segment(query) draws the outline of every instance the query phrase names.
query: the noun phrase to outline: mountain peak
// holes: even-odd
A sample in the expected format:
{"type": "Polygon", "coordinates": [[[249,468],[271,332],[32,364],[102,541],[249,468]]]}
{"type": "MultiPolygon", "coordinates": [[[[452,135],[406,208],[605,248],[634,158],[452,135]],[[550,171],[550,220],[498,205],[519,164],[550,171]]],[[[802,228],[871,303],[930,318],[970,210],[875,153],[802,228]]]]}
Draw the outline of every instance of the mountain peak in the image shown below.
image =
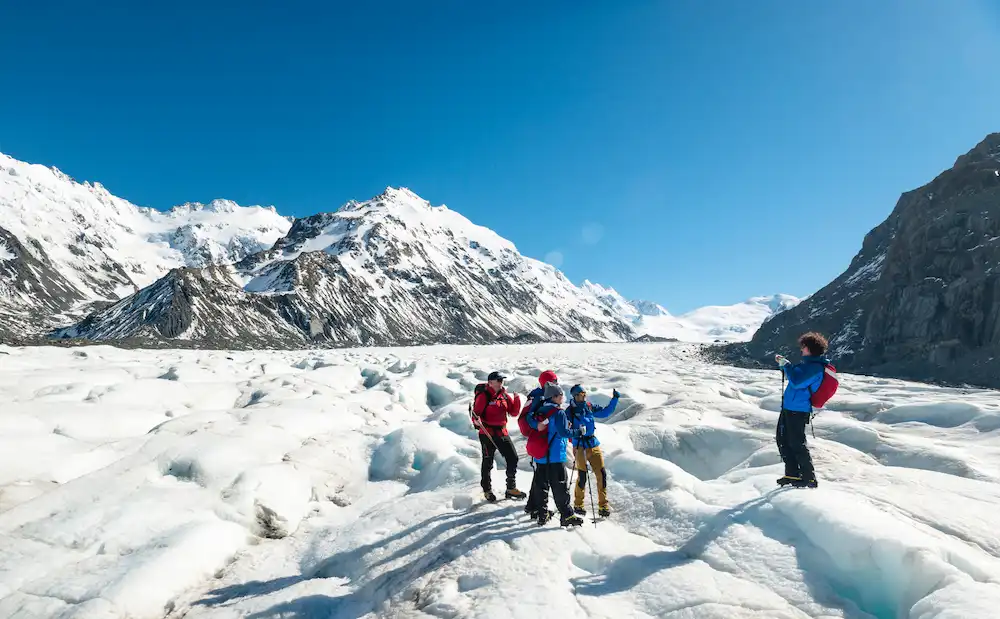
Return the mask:
{"type": "Polygon", "coordinates": [[[639,314],[645,316],[671,316],[670,312],[660,304],[650,301],[636,299],[630,301],[633,307],[635,307],[639,314]]]}
{"type": "Polygon", "coordinates": [[[174,207],[170,210],[180,212],[209,212],[222,214],[225,213],[234,213],[241,208],[237,203],[231,200],[223,199],[214,199],[207,204],[199,202],[188,202],[174,207]]]}
{"type": "Polygon", "coordinates": [[[389,199],[410,200],[424,203],[428,203],[414,192],[408,188],[404,187],[397,187],[387,186],[379,197],[389,199]]]}
{"type": "Polygon", "coordinates": [[[967,153],[958,157],[953,167],[961,167],[985,162],[990,163],[1000,163],[1000,132],[989,134],[979,143],[967,153]]]}
{"type": "Polygon", "coordinates": [[[441,212],[450,210],[444,205],[434,206],[428,201],[409,189],[404,187],[399,188],[388,186],[383,192],[369,199],[360,201],[356,200],[350,200],[337,209],[336,213],[349,213],[369,210],[374,207],[386,209],[391,212],[400,211],[406,211],[418,213],[425,212],[441,212]]]}
{"type": "Polygon", "coordinates": [[[398,205],[407,206],[418,209],[433,210],[448,210],[444,205],[435,206],[408,188],[402,187],[397,188],[389,186],[379,195],[375,197],[372,201],[377,202],[382,202],[388,205],[398,205]]]}
{"type": "Polygon", "coordinates": [[[789,309],[797,305],[801,302],[800,298],[790,295],[782,293],[772,295],[753,297],[747,300],[748,303],[762,305],[766,306],[776,313],[789,309]]]}
{"type": "Polygon", "coordinates": [[[605,287],[600,284],[592,282],[588,279],[584,279],[581,285],[581,287],[597,295],[613,295],[618,296],[617,291],[613,288],[609,287],[605,287]]]}

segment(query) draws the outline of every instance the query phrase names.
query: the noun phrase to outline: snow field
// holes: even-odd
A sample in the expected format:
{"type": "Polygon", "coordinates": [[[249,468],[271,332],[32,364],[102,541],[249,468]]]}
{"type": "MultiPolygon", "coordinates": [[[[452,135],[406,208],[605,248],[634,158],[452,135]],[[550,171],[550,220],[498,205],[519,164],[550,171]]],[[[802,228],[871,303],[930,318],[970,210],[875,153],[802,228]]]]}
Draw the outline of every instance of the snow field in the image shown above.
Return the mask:
{"type": "MultiPolygon", "coordinates": [[[[816,417],[810,443],[821,484],[818,490],[777,489],[781,466],[773,440],[780,385],[779,374],[706,365],[696,360],[692,345],[642,345],[451,347],[284,352],[126,351],[102,346],[71,350],[0,348],[0,489],[0,617],[33,618],[523,617],[579,615],[590,617],[939,619],[989,617],[1000,602],[1000,538],[995,525],[1000,500],[996,393],[843,375],[839,395],[816,417]],[[623,394],[617,412],[598,427],[609,480],[612,519],[569,531],[528,521],[521,502],[483,503],[479,487],[479,443],[466,414],[473,386],[495,368],[509,373],[509,389],[526,393],[543,369],[554,369],[565,387],[581,382],[595,403],[605,404],[615,387],[623,394]]],[[[519,451],[518,486],[527,492],[533,474],[513,418],[509,426],[519,451]]],[[[499,457],[492,477],[494,489],[503,489],[503,461],[499,457]]]]}

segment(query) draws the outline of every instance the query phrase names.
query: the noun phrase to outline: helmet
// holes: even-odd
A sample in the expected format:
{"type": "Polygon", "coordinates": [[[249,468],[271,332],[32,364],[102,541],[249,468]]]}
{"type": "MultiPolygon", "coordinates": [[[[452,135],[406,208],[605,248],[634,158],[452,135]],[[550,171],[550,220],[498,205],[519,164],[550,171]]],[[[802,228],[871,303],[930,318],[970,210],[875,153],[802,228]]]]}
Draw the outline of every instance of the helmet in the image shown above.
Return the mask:
{"type": "Polygon", "coordinates": [[[541,373],[538,379],[539,381],[539,385],[544,388],[545,385],[550,382],[555,383],[559,383],[556,374],[551,370],[546,370],[541,373]]]}

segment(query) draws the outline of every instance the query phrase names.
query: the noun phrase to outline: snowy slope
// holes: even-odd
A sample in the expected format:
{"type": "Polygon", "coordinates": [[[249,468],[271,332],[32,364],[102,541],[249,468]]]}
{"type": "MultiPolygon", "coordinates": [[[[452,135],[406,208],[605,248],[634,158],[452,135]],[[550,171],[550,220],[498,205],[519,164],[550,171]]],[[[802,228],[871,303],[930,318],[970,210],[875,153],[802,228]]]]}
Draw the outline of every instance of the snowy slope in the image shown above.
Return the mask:
{"type": "Polygon", "coordinates": [[[797,305],[801,299],[785,294],[752,298],[742,303],[729,306],[706,306],[679,316],[674,316],[662,306],[648,301],[628,300],[615,290],[589,281],[584,281],[582,288],[615,314],[631,324],[636,335],[678,340],[683,342],[748,341],[762,324],[774,316],[797,305]]]}
{"type": "MultiPolygon", "coordinates": [[[[678,338],[686,341],[713,341],[717,339],[725,341],[748,341],[761,325],[772,317],[798,304],[800,300],[790,295],[778,294],[772,296],[754,297],[744,302],[728,306],[706,306],[684,314],[679,317],[682,324],[689,327],[694,334],[690,339],[678,338]]],[[[644,322],[649,332],[655,332],[664,322],[668,330],[672,327],[668,321],[658,323],[654,320],[648,320],[644,322]]]]}
{"type": "Polygon", "coordinates": [[[63,335],[96,339],[131,337],[156,339],[173,338],[215,347],[286,347],[310,344],[367,345],[431,343],[482,343],[525,338],[548,340],[625,340],[632,334],[627,324],[552,266],[521,255],[512,243],[444,206],[433,206],[406,189],[389,189],[369,201],[348,203],[337,211],[301,218],[270,249],[252,255],[230,268],[174,271],[145,290],[95,314],[63,335]]]}
{"type": "MultiPolygon", "coordinates": [[[[821,483],[819,490],[776,489],[781,466],[772,440],[780,387],[774,373],[703,365],[689,345],[546,345],[509,347],[445,347],[273,353],[0,347],[0,426],[0,616],[13,618],[194,619],[355,617],[362,618],[473,617],[511,619],[545,617],[713,619],[987,619],[1000,604],[1000,536],[995,525],[1000,502],[1000,409],[994,392],[944,389],[906,382],[842,375],[841,391],[815,422],[816,439],[809,438],[821,483]],[[595,402],[606,403],[612,386],[624,394],[619,411],[597,429],[606,457],[613,516],[606,522],[568,531],[529,523],[518,503],[482,504],[478,490],[479,448],[465,413],[473,385],[495,367],[511,373],[510,388],[523,393],[542,369],[554,368],[563,384],[584,383],[595,402]]],[[[522,489],[530,485],[530,465],[522,457],[517,478],[522,489]]],[[[525,446],[512,419],[510,427],[521,454],[525,446]]]]}
{"type": "MultiPolygon", "coordinates": [[[[165,213],[138,207],[111,194],[99,183],[77,183],[56,169],[21,162],[0,153],[0,226],[16,238],[34,260],[45,264],[70,284],[74,292],[68,304],[118,299],[150,284],[173,268],[234,262],[268,247],[290,228],[291,222],[269,207],[241,207],[232,202],[219,200],[206,205],[186,204],[165,213]]],[[[2,255],[14,256],[6,243],[2,255]]]]}

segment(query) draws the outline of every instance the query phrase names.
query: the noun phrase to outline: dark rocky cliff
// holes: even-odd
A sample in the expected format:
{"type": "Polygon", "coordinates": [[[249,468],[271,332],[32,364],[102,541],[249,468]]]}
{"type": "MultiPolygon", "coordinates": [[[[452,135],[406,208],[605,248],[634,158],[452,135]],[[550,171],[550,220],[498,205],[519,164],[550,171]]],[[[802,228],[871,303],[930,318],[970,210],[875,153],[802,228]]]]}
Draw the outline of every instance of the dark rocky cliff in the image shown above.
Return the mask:
{"type": "Polygon", "coordinates": [[[954,166],[923,187],[903,194],[889,217],[866,236],[861,249],[841,276],[793,309],[783,312],[764,324],[749,343],[718,348],[708,353],[717,360],[744,365],[773,365],[774,352],[797,353],[796,339],[803,331],[818,330],[831,340],[831,355],[839,370],[927,381],[1000,387],[1000,133],[994,133],[956,161],[954,166]]]}

